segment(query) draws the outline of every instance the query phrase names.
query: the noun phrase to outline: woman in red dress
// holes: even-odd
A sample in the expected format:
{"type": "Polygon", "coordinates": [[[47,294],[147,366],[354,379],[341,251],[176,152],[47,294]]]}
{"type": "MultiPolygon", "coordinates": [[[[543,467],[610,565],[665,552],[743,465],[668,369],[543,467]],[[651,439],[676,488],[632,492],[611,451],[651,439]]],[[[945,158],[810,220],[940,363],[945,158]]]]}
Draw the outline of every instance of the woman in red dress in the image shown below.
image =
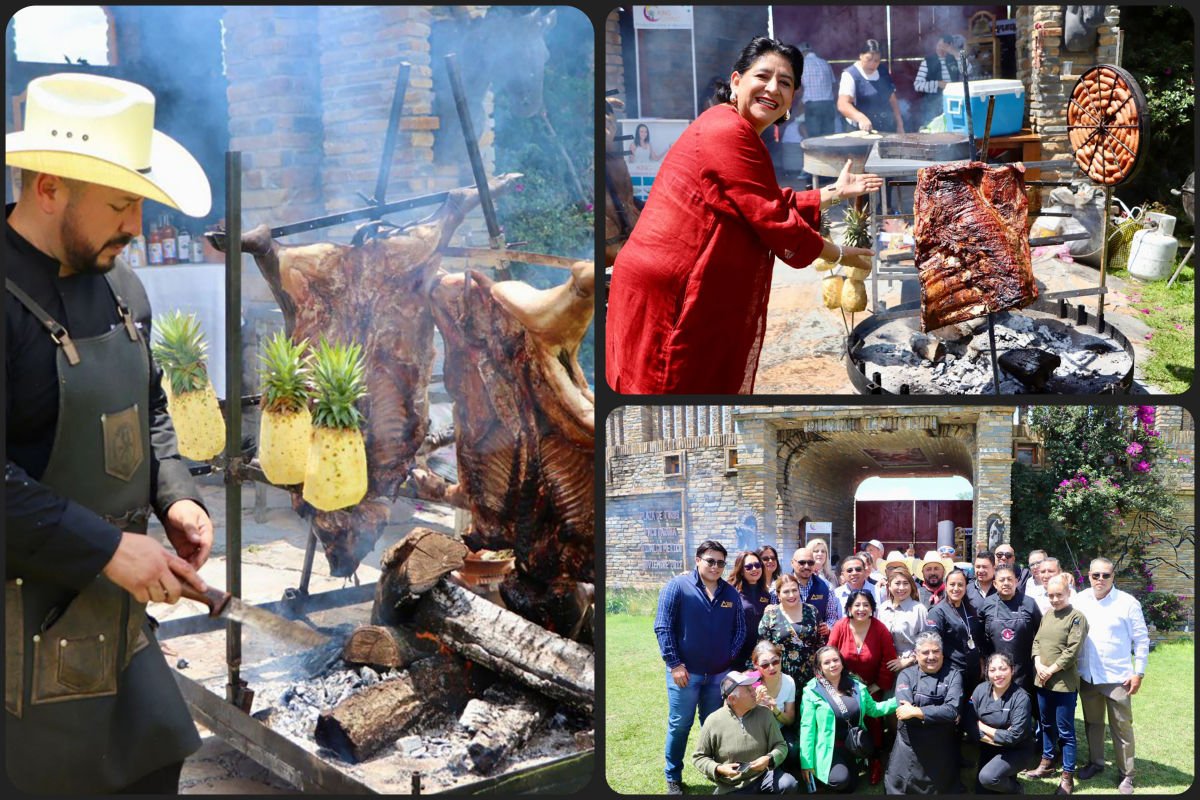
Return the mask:
{"type": "Polygon", "coordinates": [[[701,393],[751,393],[762,343],[772,270],[776,256],[794,268],[804,267],[820,256],[834,262],[848,255],[871,255],[869,249],[843,248],[823,239],[818,232],[820,207],[878,189],[882,180],[876,175],[850,174],[848,161],[836,183],[817,191],[796,192],[779,187],[761,134],[771,125],[787,118],[804,61],[796,48],[765,37],[756,37],[743,51],[727,85],[717,91],[717,104],[702,113],[667,151],[637,225],[616,259],[609,296],[606,329],[606,375],[611,388],[625,394],[701,393]]]}
{"type": "MultiPolygon", "coordinates": [[[[838,620],[831,630],[828,643],[841,653],[846,669],[859,677],[866,686],[873,699],[880,701],[893,686],[895,675],[886,665],[897,657],[892,635],[888,628],[874,616],[876,606],[873,594],[869,589],[860,589],[849,592],[845,608],[846,616],[838,620]]],[[[879,784],[883,775],[881,753],[883,738],[882,723],[877,717],[866,720],[866,725],[875,746],[875,755],[871,758],[869,780],[872,785],[879,784]]]]}

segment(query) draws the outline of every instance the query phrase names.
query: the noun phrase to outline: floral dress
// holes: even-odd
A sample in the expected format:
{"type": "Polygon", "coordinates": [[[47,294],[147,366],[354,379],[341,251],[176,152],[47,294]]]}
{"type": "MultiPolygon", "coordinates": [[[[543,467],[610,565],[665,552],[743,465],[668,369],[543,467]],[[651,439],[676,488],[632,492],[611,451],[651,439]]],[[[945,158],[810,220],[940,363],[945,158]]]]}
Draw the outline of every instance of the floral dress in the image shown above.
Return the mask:
{"type": "Polygon", "coordinates": [[[802,603],[803,617],[801,622],[794,624],[785,616],[778,604],[767,605],[759,624],[759,638],[768,640],[781,649],[781,670],[795,681],[798,688],[804,686],[814,676],[813,656],[823,643],[818,632],[819,621],[816,610],[811,604],[802,603]]]}

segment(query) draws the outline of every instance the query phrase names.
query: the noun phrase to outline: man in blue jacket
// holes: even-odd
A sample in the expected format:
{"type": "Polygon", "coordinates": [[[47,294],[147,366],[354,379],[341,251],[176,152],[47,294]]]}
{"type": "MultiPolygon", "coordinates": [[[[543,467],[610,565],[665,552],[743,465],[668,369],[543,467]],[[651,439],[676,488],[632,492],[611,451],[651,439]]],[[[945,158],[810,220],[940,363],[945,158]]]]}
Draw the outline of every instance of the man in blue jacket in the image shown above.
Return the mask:
{"type": "Polygon", "coordinates": [[[697,546],[694,571],[670,579],[660,594],[654,628],[665,665],[669,713],[665,752],[665,774],[668,794],[683,794],[682,771],[688,736],[698,708],[701,723],[723,703],[719,687],[740,649],[747,634],[740,598],[735,589],[721,578],[726,564],[727,550],[718,542],[706,539],[697,546]]]}

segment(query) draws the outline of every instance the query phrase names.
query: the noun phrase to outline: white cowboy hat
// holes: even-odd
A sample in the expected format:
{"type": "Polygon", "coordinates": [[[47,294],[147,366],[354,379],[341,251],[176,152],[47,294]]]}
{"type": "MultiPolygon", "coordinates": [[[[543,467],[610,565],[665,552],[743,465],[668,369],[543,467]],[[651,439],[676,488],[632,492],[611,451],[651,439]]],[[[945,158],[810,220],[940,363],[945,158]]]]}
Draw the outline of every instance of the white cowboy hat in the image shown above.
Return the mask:
{"type": "Polygon", "coordinates": [[[954,567],[953,561],[946,557],[942,556],[935,550],[931,550],[926,552],[923,558],[915,564],[916,570],[914,574],[919,575],[923,575],[924,565],[932,563],[937,563],[943,566],[944,575],[949,573],[954,567]]]}
{"type": "Polygon", "coordinates": [[[891,550],[883,560],[882,569],[886,574],[886,570],[894,565],[902,566],[912,574],[913,559],[906,556],[898,550],[891,550]]]}
{"type": "Polygon", "coordinates": [[[154,128],[155,97],[142,85],[107,77],[77,73],[58,73],[33,79],[27,88],[24,129],[6,134],[6,165],[120,189],[168,205],[194,218],[206,215],[211,207],[211,188],[199,162],[176,141],[154,128]]]}

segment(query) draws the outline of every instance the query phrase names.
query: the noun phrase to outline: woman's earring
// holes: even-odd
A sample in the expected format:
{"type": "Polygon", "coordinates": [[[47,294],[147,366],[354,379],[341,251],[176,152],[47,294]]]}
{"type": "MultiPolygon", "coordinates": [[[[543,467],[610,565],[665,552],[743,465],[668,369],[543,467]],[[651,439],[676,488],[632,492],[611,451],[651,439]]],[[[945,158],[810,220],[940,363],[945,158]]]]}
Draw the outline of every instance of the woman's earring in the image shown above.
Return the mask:
{"type": "Polygon", "coordinates": [[[785,122],[790,121],[791,118],[790,109],[784,113],[783,119],[785,122]]]}

